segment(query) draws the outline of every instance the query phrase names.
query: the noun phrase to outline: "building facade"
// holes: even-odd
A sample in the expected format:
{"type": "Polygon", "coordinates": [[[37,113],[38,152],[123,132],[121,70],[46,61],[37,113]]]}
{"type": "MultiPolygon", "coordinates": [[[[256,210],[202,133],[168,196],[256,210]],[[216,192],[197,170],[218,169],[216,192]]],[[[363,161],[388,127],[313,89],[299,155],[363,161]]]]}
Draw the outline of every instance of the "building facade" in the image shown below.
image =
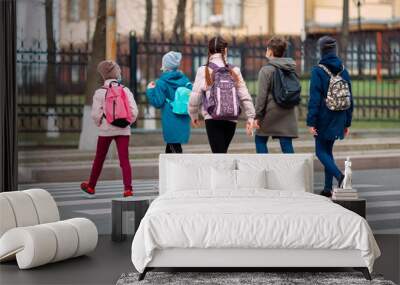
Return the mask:
{"type": "MultiPolygon", "coordinates": [[[[185,30],[187,35],[199,35],[220,33],[235,36],[251,36],[271,34],[300,35],[304,28],[304,0],[281,0],[277,1],[253,0],[188,0],[185,13],[185,30]],[[288,11],[287,6],[294,8],[288,11]]],[[[59,19],[60,41],[63,46],[71,43],[79,44],[88,42],[93,34],[96,18],[97,0],[60,0],[59,19]]],[[[135,32],[138,36],[142,36],[145,28],[146,0],[116,0],[117,33],[123,37],[128,35],[131,31],[135,32]]],[[[161,34],[171,34],[176,16],[178,0],[152,0],[152,36],[157,36],[161,34]]]]}
{"type": "MultiPolygon", "coordinates": [[[[349,0],[349,30],[356,32],[360,29],[363,30],[377,30],[400,29],[400,0],[349,0]]],[[[334,33],[341,30],[342,18],[343,1],[329,0],[306,0],[306,29],[308,33],[334,33]]]]}
{"type": "MultiPolygon", "coordinates": [[[[185,13],[186,35],[199,35],[220,33],[225,35],[246,36],[266,35],[277,34],[304,37],[308,34],[335,33],[341,30],[343,1],[332,0],[216,0],[188,0],[185,13]]],[[[60,41],[62,45],[74,43],[79,44],[88,42],[93,34],[95,25],[97,5],[97,0],[60,0],[58,12],[60,41]]],[[[350,31],[358,31],[360,27],[357,19],[361,19],[361,30],[388,30],[400,28],[400,0],[349,0],[350,31]],[[357,5],[359,1],[361,5],[359,10],[357,5]]],[[[146,0],[116,0],[117,33],[122,37],[127,36],[132,30],[139,36],[143,36],[146,14],[146,0]]],[[[163,34],[170,34],[176,17],[178,0],[152,0],[152,36],[163,34]]]]}

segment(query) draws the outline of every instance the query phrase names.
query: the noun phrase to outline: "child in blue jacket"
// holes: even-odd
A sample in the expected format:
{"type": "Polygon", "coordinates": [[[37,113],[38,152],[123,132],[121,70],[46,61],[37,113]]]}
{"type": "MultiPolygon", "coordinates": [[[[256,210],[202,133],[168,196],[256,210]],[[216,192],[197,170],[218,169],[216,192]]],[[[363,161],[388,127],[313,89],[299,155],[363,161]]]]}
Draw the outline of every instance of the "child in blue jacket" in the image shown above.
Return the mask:
{"type": "MultiPolygon", "coordinates": [[[[308,105],[307,125],[311,134],[315,137],[316,155],[323,165],[325,170],[325,182],[323,191],[319,194],[329,197],[332,195],[333,176],[338,182],[338,186],[341,188],[344,176],[335,163],[333,155],[333,145],[337,139],[342,139],[349,134],[349,127],[351,126],[353,107],[353,100],[351,95],[351,106],[347,110],[339,111],[332,111],[326,106],[325,99],[327,95],[330,77],[320,66],[314,66],[311,73],[310,94],[308,105]]],[[[337,55],[337,46],[335,38],[324,36],[318,40],[321,57],[319,63],[328,68],[331,73],[337,74],[343,70],[341,77],[349,83],[351,93],[351,83],[348,71],[344,68],[341,60],[337,55]]]]}
{"type": "Polygon", "coordinates": [[[191,89],[192,85],[188,77],[179,70],[178,69],[180,65],[182,57],[181,53],[172,51],[171,51],[163,56],[161,69],[163,72],[159,79],[148,84],[146,95],[149,103],[156,108],[161,109],[161,114],[163,137],[166,144],[166,153],[182,153],[182,144],[188,143],[190,136],[190,125],[191,121],[189,115],[174,114],[170,102],[174,101],[175,92],[178,87],[186,87],[191,89]]]}

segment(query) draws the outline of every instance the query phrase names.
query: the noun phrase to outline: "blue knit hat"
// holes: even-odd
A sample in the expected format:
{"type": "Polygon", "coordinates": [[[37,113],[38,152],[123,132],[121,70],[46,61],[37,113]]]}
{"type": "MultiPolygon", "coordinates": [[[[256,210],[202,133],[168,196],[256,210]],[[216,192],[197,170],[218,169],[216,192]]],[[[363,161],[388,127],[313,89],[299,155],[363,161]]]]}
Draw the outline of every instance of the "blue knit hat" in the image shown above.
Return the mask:
{"type": "Polygon", "coordinates": [[[179,68],[181,62],[182,56],[182,55],[180,52],[170,51],[163,56],[162,61],[162,66],[161,70],[165,71],[168,70],[175,70],[179,68]]]}

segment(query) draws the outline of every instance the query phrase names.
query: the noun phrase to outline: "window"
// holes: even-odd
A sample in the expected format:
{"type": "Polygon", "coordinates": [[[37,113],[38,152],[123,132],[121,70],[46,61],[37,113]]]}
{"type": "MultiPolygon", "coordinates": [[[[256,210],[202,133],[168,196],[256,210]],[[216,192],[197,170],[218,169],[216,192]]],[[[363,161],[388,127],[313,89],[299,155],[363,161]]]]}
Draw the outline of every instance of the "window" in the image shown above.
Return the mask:
{"type": "Polygon", "coordinates": [[[69,0],[68,3],[68,20],[71,22],[78,22],[80,19],[79,2],[81,1],[77,0],[69,0]]]}
{"type": "Polygon", "coordinates": [[[224,26],[229,27],[240,27],[242,24],[242,0],[224,0],[223,5],[223,20],[224,26]]]}
{"type": "Polygon", "coordinates": [[[73,22],[78,22],[87,19],[89,15],[87,14],[91,13],[90,9],[94,10],[92,9],[94,8],[94,4],[93,0],[69,0],[68,3],[68,21],[73,22]]]}
{"type": "Polygon", "coordinates": [[[367,37],[365,40],[364,45],[364,50],[365,60],[364,69],[367,74],[371,74],[372,71],[376,69],[376,52],[377,54],[375,38],[371,37],[367,37]]]}
{"type": "Polygon", "coordinates": [[[396,42],[395,39],[391,39],[393,40],[390,43],[390,75],[400,75],[400,42],[396,42]]]}
{"type": "Polygon", "coordinates": [[[362,64],[359,57],[360,51],[361,53],[359,39],[356,37],[352,37],[352,40],[348,43],[347,48],[347,69],[353,74],[358,74],[359,63],[361,65],[360,67],[361,69],[362,64]]]}
{"type": "Polygon", "coordinates": [[[195,0],[194,3],[194,25],[197,26],[205,26],[209,24],[209,19],[210,17],[213,13],[213,1],[211,0],[195,0]]]}
{"type": "Polygon", "coordinates": [[[95,11],[95,5],[94,0],[88,0],[88,14],[89,18],[94,18],[96,16],[95,11]]]}
{"type": "Polygon", "coordinates": [[[206,26],[212,24],[211,20],[213,16],[220,16],[222,21],[223,26],[228,27],[240,27],[242,24],[242,0],[194,0],[194,8],[193,12],[194,16],[194,26],[206,26]]]}

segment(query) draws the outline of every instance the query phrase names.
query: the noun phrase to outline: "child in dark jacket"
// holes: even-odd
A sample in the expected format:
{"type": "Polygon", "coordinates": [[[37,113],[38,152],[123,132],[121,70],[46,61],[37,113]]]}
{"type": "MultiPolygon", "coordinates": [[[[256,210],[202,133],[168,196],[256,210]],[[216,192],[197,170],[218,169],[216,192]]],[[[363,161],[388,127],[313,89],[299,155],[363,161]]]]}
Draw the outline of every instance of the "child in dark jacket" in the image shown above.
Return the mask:
{"type": "MultiPolygon", "coordinates": [[[[333,145],[337,139],[342,139],[349,134],[349,127],[351,126],[353,107],[353,100],[351,95],[351,105],[347,110],[339,111],[331,111],[326,105],[325,100],[328,90],[330,77],[320,66],[314,66],[311,73],[310,94],[308,105],[307,125],[311,134],[315,137],[316,155],[323,165],[325,170],[325,182],[323,191],[319,194],[329,197],[332,195],[333,176],[337,179],[340,188],[345,177],[335,163],[333,155],[333,145]]],[[[341,72],[341,77],[349,83],[351,93],[351,85],[349,73],[343,66],[342,62],[337,55],[337,46],[335,38],[324,36],[318,40],[321,57],[319,63],[327,67],[330,72],[335,75],[341,72]]]]}
{"type": "Polygon", "coordinates": [[[281,37],[275,36],[268,41],[266,55],[268,59],[268,64],[260,69],[258,80],[259,87],[255,105],[256,117],[254,124],[257,129],[255,137],[256,153],[268,153],[267,143],[270,136],[275,139],[279,139],[281,147],[283,153],[294,153],[292,139],[298,137],[298,129],[296,112],[296,108],[283,108],[278,105],[273,98],[272,92],[273,90],[273,74],[279,69],[287,71],[294,71],[296,66],[295,61],[291,58],[283,57],[287,47],[287,41],[281,37]]]}

